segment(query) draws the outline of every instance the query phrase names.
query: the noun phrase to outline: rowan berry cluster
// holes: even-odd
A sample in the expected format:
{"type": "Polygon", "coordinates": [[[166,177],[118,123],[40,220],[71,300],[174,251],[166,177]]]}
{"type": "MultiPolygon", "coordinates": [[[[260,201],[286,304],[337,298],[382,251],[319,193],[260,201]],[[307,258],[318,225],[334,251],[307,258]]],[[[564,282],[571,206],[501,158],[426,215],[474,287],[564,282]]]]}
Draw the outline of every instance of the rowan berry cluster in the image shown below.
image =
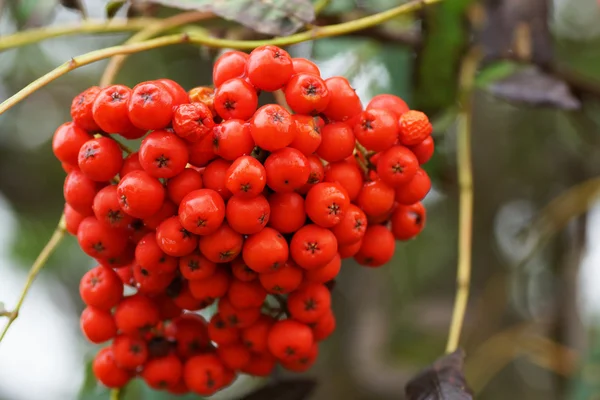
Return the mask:
{"type": "Polygon", "coordinates": [[[239,372],[266,377],[278,363],[290,371],[308,370],[318,355],[318,343],[330,335],[335,327],[329,287],[341,269],[341,259],[352,257],[367,267],[378,267],[392,259],[396,240],[408,240],[423,230],[426,211],[420,202],[430,189],[430,179],[421,167],[433,154],[432,128],[424,113],[410,110],[400,98],[390,95],[378,95],[363,109],[360,99],[344,77],[321,78],[318,67],[307,59],[291,58],[287,52],[275,46],[263,46],[247,54],[235,51],[224,54],[213,67],[214,88],[200,87],[187,92],[174,81],[164,79],[140,83],[132,89],[122,85],[89,88],[72,100],[71,121],[56,129],[52,148],[68,174],[64,184],[66,229],[77,238],[82,249],[100,264],[82,276],[80,294],[87,307],[81,315],[81,328],[91,343],[113,342],[98,353],[92,366],[97,379],[108,387],[122,387],[137,374],[153,389],[209,395],[229,385],[239,372]],[[277,103],[258,107],[259,92],[281,90],[293,114],[277,103]],[[143,139],[138,151],[125,156],[113,134],[130,139],[143,139]],[[197,312],[217,302],[216,312],[208,321],[197,312]]]}

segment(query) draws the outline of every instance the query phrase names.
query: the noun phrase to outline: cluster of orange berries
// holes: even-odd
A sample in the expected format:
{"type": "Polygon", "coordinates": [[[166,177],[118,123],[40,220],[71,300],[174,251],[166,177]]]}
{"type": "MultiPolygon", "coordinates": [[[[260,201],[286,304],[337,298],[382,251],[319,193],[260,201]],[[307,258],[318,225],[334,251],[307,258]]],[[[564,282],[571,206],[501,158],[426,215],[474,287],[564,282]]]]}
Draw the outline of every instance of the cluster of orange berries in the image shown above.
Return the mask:
{"type": "Polygon", "coordinates": [[[214,90],[204,86],[187,92],[175,82],[165,79],[140,83],[132,89],[122,85],[88,89],[72,100],[71,121],[56,129],[52,148],[68,174],[64,186],[66,227],[77,238],[82,250],[100,263],[81,278],[80,294],[87,307],[81,315],[81,329],[92,343],[112,342],[97,354],[92,367],[97,379],[108,387],[119,388],[138,375],[152,388],[178,393],[212,394],[232,383],[238,373],[267,377],[278,364],[291,371],[307,371],[318,356],[318,343],[329,336],[335,328],[330,289],[344,258],[353,257],[360,264],[375,268],[391,260],[397,240],[408,240],[423,230],[426,211],[420,202],[430,190],[430,179],[420,166],[433,155],[432,127],[424,113],[410,110],[404,101],[393,95],[377,95],[365,108],[347,80],[341,77],[322,79],[316,65],[306,59],[294,58],[276,46],[261,46],[250,53],[228,52],[217,60],[213,72],[214,90]],[[277,103],[258,107],[259,92],[282,90],[291,112],[277,103]],[[112,134],[131,139],[142,139],[139,150],[124,157],[122,148],[112,134]],[[217,303],[215,312],[207,321],[200,311],[217,303]]]}

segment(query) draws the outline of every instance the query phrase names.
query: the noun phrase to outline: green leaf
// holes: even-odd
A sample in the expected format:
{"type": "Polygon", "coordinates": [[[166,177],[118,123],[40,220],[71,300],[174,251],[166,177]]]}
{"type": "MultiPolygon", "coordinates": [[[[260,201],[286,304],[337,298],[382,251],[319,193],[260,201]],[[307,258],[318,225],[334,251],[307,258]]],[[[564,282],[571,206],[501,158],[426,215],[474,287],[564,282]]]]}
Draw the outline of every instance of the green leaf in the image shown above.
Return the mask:
{"type": "Polygon", "coordinates": [[[294,33],[304,25],[312,22],[315,18],[313,6],[309,0],[265,0],[261,1],[251,0],[151,0],[152,3],[157,3],[165,6],[188,10],[194,10],[212,12],[226,19],[238,22],[243,25],[265,34],[285,36],[294,33]]]}
{"type": "Polygon", "coordinates": [[[506,78],[515,73],[519,70],[522,66],[517,63],[510,61],[499,61],[491,64],[482,69],[478,74],[475,81],[476,85],[481,88],[485,88],[497,81],[506,78]]]}
{"type": "Polygon", "coordinates": [[[108,19],[112,19],[118,12],[127,2],[127,0],[111,0],[106,4],[105,9],[106,16],[108,19]]]}

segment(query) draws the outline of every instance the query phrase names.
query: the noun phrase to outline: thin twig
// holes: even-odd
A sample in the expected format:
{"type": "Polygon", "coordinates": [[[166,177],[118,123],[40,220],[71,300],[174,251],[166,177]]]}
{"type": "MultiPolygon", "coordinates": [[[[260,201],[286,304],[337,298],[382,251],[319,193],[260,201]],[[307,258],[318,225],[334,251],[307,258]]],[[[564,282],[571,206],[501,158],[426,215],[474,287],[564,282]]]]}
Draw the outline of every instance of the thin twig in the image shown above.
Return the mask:
{"type": "Polygon", "coordinates": [[[0,342],[1,342],[12,324],[18,316],[21,307],[30,289],[33,282],[51,255],[56,249],[66,234],[66,226],[65,215],[63,214],[60,219],[58,224],[53,234],[48,242],[44,247],[32,265],[28,274],[26,281],[16,305],[10,314],[8,321],[0,335],[0,342]]]}
{"type": "Polygon", "coordinates": [[[112,389],[110,392],[110,400],[119,400],[120,398],[121,390],[119,389],[112,389]]]}
{"type": "Polygon", "coordinates": [[[266,44],[284,46],[322,38],[343,35],[377,25],[388,20],[400,15],[418,10],[425,6],[439,2],[443,0],[415,0],[383,12],[349,22],[323,27],[317,27],[307,31],[289,36],[265,40],[253,40],[249,41],[214,38],[207,35],[186,33],[170,35],[138,43],[107,48],[90,52],[74,58],[33,82],[0,104],[0,115],[33,93],[56,79],[77,68],[120,54],[130,54],[180,43],[191,43],[216,48],[252,49],[266,44]]]}
{"type": "MultiPolygon", "coordinates": [[[[167,30],[191,23],[196,22],[210,18],[214,16],[212,13],[193,11],[182,13],[156,22],[139,31],[128,39],[125,44],[137,43],[151,38],[167,30]]],[[[127,54],[112,56],[102,75],[99,86],[104,87],[112,83],[128,57],[127,54]]]]}
{"type": "Polygon", "coordinates": [[[449,330],[446,352],[452,354],[458,347],[468,301],[471,271],[472,238],[473,200],[473,176],[471,154],[471,132],[472,102],[471,98],[475,75],[481,57],[478,49],[473,48],[464,59],[460,76],[461,100],[461,110],[458,117],[457,158],[457,164],[459,187],[459,226],[457,280],[457,289],[451,324],[449,330]]]}
{"type": "Polygon", "coordinates": [[[161,21],[160,19],[152,18],[133,18],[128,20],[114,20],[110,21],[98,20],[88,20],[80,23],[68,25],[52,27],[44,27],[35,29],[31,29],[0,37],[0,51],[35,43],[43,40],[66,35],[81,34],[116,33],[121,32],[136,31],[147,28],[148,26],[161,21]]]}

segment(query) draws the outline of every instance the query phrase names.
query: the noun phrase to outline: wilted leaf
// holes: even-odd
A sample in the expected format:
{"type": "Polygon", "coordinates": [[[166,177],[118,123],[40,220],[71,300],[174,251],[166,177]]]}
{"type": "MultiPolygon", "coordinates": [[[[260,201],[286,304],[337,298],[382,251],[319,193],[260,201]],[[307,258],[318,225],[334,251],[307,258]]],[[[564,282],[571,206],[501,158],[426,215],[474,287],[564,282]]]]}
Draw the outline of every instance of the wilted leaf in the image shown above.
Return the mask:
{"type": "Polygon", "coordinates": [[[532,66],[523,69],[508,77],[498,81],[489,86],[489,91],[495,96],[501,98],[507,101],[525,104],[533,106],[548,106],[566,110],[575,110],[581,108],[581,101],[573,95],[568,85],[563,81],[553,76],[547,74],[537,67],[532,66]]]}
{"type": "Polygon", "coordinates": [[[299,379],[295,380],[282,380],[265,386],[249,394],[240,400],[300,400],[307,399],[312,393],[317,385],[316,381],[308,379],[299,379]]]}
{"type": "Polygon", "coordinates": [[[420,373],[407,384],[406,389],[407,400],[471,400],[472,396],[471,392],[467,385],[463,372],[463,368],[464,354],[462,350],[458,350],[435,361],[432,366],[426,369],[420,373]]]}
{"type": "Polygon", "coordinates": [[[261,33],[285,36],[295,32],[304,25],[313,21],[315,17],[314,9],[310,0],[184,0],[150,0],[150,2],[161,4],[165,6],[189,10],[212,12],[226,19],[238,22],[261,33]]]}
{"type": "Polygon", "coordinates": [[[127,2],[127,0],[111,0],[106,4],[105,9],[106,16],[108,19],[112,19],[118,12],[127,2]]]}
{"type": "Polygon", "coordinates": [[[86,12],[82,2],[82,0],[60,0],[60,4],[64,7],[78,12],[83,16],[85,16],[86,12]]]}

